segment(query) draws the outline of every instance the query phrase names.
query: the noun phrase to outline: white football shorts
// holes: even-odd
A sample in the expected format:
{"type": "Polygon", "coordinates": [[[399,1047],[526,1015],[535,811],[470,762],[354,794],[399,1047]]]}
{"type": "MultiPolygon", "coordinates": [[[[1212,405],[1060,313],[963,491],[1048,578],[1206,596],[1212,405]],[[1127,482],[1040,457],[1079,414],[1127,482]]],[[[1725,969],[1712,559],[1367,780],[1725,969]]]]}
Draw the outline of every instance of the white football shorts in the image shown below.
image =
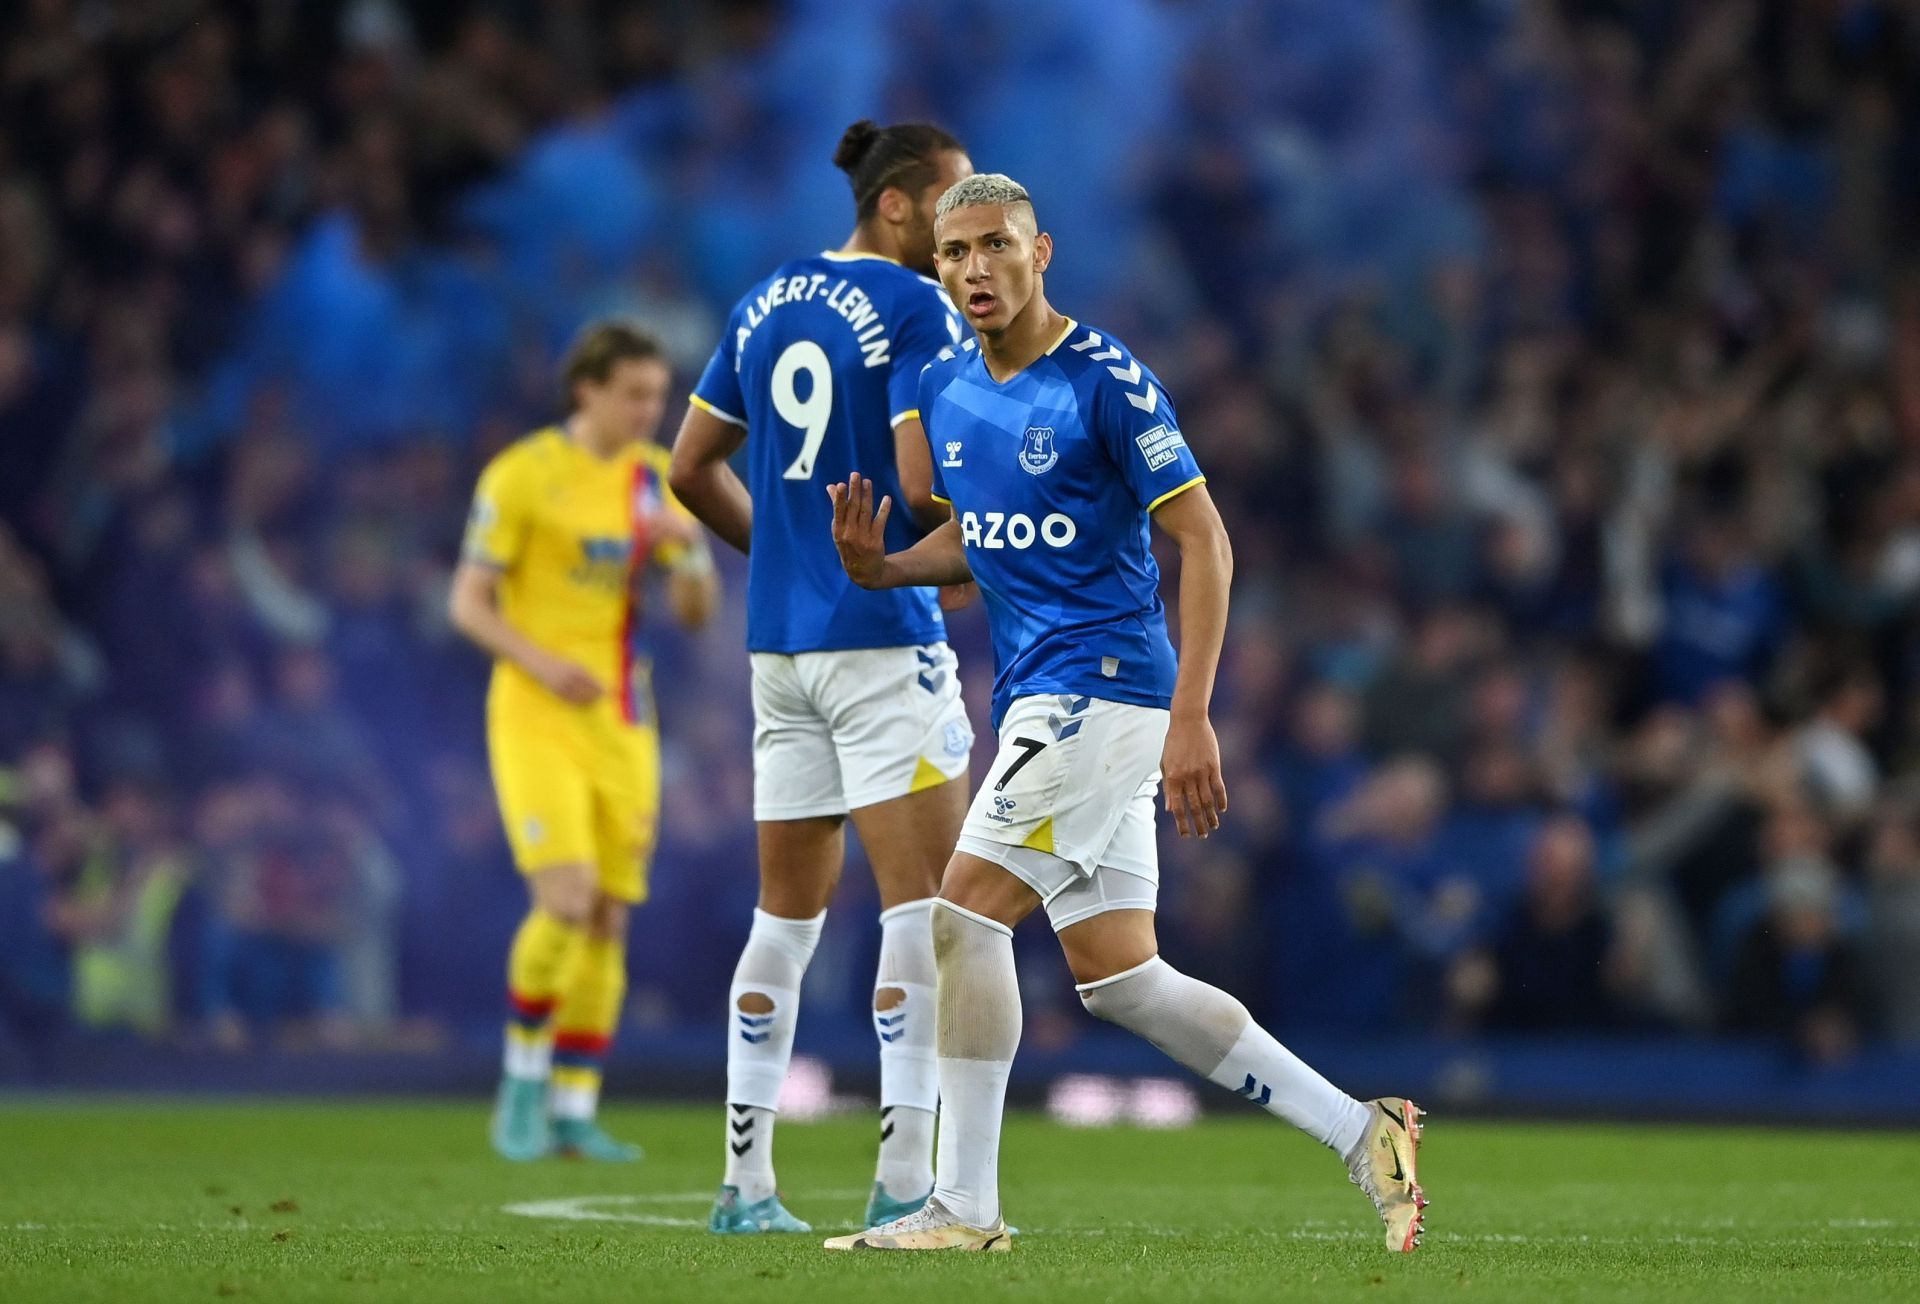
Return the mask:
{"type": "Polygon", "coordinates": [[[955,656],[945,644],[789,654],[751,654],[754,733],[755,819],[769,821],[839,815],[943,783],[966,774],[974,735],[962,700],[955,656]]]}
{"type": "Polygon", "coordinates": [[[999,751],[967,814],[958,848],[1004,867],[1039,893],[1056,932],[1099,913],[1119,909],[1155,909],[1159,879],[1155,819],[1161,757],[1170,721],[1169,711],[1082,696],[1046,695],[1016,699],[1009,708],[999,731],[999,751]]]}

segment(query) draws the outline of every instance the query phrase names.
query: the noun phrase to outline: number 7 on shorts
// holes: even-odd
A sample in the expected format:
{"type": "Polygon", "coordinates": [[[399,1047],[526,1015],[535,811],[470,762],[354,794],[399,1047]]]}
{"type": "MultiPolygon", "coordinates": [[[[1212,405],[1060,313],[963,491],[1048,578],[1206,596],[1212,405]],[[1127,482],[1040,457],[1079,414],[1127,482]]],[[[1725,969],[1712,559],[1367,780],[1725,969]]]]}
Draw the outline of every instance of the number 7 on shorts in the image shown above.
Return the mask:
{"type": "Polygon", "coordinates": [[[1004,790],[1009,782],[1041,751],[1047,746],[1045,742],[1025,737],[1018,737],[1011,740],[1010,745],[1023,749],[1023,754],[1012,762],[993,787],[996,792],[1004,790]]]}

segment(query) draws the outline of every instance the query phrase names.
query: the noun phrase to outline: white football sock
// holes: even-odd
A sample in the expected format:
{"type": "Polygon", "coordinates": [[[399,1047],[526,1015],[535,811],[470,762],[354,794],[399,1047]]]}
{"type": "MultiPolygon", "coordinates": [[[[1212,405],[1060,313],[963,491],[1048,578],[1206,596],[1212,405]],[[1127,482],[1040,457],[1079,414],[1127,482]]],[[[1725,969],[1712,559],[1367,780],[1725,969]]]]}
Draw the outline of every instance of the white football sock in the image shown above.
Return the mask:
{"type": "Polygon", "coordinates": [[[777,1187],[772,1158],[775,1110],[750,1105],[730,1103],[727,1109],[727,1149],[723,1183],[737,1188],[743,1201],[754,1203],[773,1195],[777,1187]]]}
{"type": "Polygon", "coordinates": [[[532,1033],[513,1026],[505,1035],[503,1069],[505,1076],[525,1081],[545,1082],[550,1075],[553,1040],[551,1031],[547,1029],[532,1033]]]}
{"type": "Polygon", "coordinates": [[[597,1076],[591,1084],[554,1084],[549,1091],[549,1112],[554,1119],[582,1121],[591,1121],[596,1115],[600,1092],[600,1083],[597,1076]]]}
{"type": "Polygon", "coordinates": [[[934,1198],[969,1226],[992,1227],[1000,1218],[997,1171],[1006,1084],[1023,1025],[1010,928],[940,899],[931,913],[931,929],[938,966],[938,1062],[940,1106],[934,1198]]]}
{"type": "Polygon", "coordinates": [[[1370,1119],[1366,1106],[1336,1088],[1256,1024],[1242,1003],[1227,993],[1181,973],[1156,956],[1139,966],[1077,989],[1090,1013],[1136,1032],[1189,1069],[1249,1099],[1344,1156],[1364,1133],[1370,1119]]]}
{"type": "Polygon", "coordinates": [[[929,915],[933,902],[930,897],[892,907],[881,914],[882,939],[873,1006],[880,1058],[881,1139],[875,1177],[895,1200],[912,1200],[926,1195],[933,1186],[934,1120],[940,1094],[936,1046],[936,971],[929,915]]]}
{"type": "Polygon", "coordinates": [[[743,1199],[753,1203],[775,1193],[772,1159],[773,1122],[792,1051],[802,977],[821,934],[826,912],[808,920],[781,919],[756,908],[750,935],[737,965],[729,1000],[726,1184],[738,1187],[743,1199]]]}

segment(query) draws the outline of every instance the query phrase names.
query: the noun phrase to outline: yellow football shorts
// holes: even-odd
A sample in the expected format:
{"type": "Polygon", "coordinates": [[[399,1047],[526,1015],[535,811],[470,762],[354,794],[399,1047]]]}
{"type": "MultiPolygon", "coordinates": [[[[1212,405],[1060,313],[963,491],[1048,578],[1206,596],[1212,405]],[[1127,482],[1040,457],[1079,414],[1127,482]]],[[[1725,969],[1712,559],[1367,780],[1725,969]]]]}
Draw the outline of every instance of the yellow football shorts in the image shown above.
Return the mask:
{"type": "Polygon", "coordinates": [[[488,698],[488,744],[495,790],[515,863],[524,875],[565,864],[582,863],[595,867],[599,887],[607,896],[636,905],[646,899],[648,870],[657,834],[660,794],[659,740],[650,694],[639,693],[637,723],[627,723],[605,702],[578,709],[544,696],[540,689],[497,680],[488,698]]]}

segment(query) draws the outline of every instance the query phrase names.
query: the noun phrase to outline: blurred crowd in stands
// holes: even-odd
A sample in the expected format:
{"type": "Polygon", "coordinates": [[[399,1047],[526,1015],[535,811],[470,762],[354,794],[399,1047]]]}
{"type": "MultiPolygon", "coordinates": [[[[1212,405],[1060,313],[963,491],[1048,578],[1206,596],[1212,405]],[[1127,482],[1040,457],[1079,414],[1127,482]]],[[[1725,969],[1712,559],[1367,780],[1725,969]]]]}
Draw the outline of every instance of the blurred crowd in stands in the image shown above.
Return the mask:
{"type": "MultiPolygon", "coordinates": [[[[556,346],[594,312],[629,310],[661,328],[690,376],[733,294],[776,261],[841,239],[851,216],[830,143],[855,115],[934,116],[1031,188],[1060,243],[1055,302],[1123,337],[1165,380],[1236,542],[1236,604],[1216,710],[1233,807],[1221,837],[1162,842],[1164,946],[1178,964],[1246,995],[1280,1028],[1764,1034],[1821,1063],[1920,1038],[1920,262],[1920,15],[1889,0],[1204,2],[719,4],[24,0],[0,18],[0,1047],[114,1030],[217,1044],[419,1045],[496,1020],[505,943],[523,903],[491,803],[479,725],[485,666],[446,629],[442,598],[474,474],[507,439],[550,418],[556,346]]],[[[710,1020],[755,889],[738,567],[728,617],[705,636],[653,638],[667,747],[666,825],[653,903],[635,918],[635,1021],[661,1026],[710,1020]]],[[[859,1015],[870,984],[873,901],[852,872],[809,980],[817,999],[859,1015]]],[[[1059,1046],[1087,1029],[1057,960],[1029,964],[1028,1039],[1059,1046]]],[[[991,673],[978,608],[953,621],[970,697],[983,705],[991,673]]]]}

